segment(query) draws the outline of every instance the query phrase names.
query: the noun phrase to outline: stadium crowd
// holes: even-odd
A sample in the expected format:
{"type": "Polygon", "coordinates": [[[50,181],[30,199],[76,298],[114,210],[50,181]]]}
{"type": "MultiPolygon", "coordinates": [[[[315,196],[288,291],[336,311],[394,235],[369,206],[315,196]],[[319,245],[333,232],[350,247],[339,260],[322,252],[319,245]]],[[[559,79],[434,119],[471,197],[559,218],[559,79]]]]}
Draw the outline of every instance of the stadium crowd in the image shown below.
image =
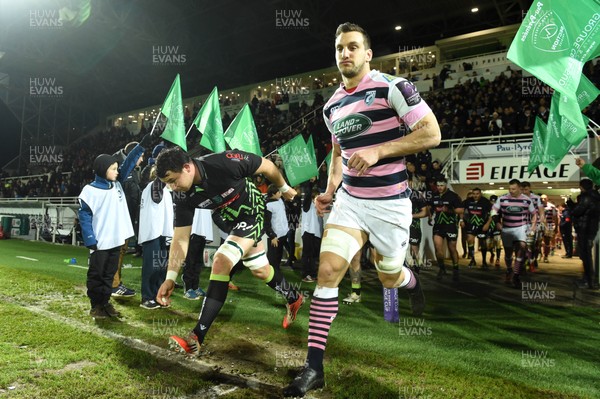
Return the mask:
{"type": "MultiPolygon", "coordinates": [[[[547,123],[552,92],[541,83],[533,90],[524,90],[524,84],[531,88],[531,81],[525,84],[520,70],[513,70],[508,67],[509,75],[501,73],[491,80],[483,76],[460,83],[449,89],[439,89],[423,93],[423,97],[430,105],[439,122],[443,140],[526,133],[532,133],[536,115],[547,123]]],[[[83,137],[64,149],[62,155],[62,162],[55,164],[30,164],[24,175],[36,177],[12,179],[4,174],[0,191],[0,198],[55,197],[75,197],[84,185],[94,177],[90,166],[98,153],[114,153],[123,148],[129,142],[138,140],[151,129],[152,125],[149,121],[137,132],[131,132],[123,127],[116,127],[83,137]]],[[[306,140],[312,134],[318,164],[324,159],[331,148],[330,138],[321,116],[321,109],[324,103],[323,97],[317,92],[311,106],[304,102],[288,111],[280,111],[277,106],[288,101],[287,95],[259,99],[254,97],[250,103],[262,150],[264,155],[270,154],[301,132],[306,140]]],[[[412,156],[407,158],[409,172],[417,174],[422,182],[433,182],[443,166],[429,157],[423,159],[412,156]],[[416,170],[412,171],[413,164],[416,170]]],[[[600,63],[587,62],[583,71],[596,86],[600,86],[600,63]]],[[[202,153],[207,151],[198,145],[201,135],[195,128],[187,137],[188,149],[193,153],[202,153]]],[[[600,101],[596,100],[583,112],[593,120],[600,121],[600,101]]],[[[195,104],[192,112],[185,110],[186,131],[203,104],[195,104]]],[[[144,155],[145,163],[151,158],[151,149],[161,140],[156,138],[144,155]]],[[[222,120],[225,130],[235,116],[225,113],[222,120]]]]}

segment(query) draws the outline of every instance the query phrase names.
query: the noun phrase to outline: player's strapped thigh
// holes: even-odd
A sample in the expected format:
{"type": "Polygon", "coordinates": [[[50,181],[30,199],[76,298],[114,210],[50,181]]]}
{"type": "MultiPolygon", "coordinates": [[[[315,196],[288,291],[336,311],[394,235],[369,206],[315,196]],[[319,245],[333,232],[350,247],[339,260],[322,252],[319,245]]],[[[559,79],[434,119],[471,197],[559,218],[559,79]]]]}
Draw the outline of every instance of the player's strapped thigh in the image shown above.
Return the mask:
{"type": "Polygon", "coordinates": [[[351,234],[341,229],[334,226],[330,226],[325,229],[321,243],[320,253],[331,252],[341,257],[349,264],[350,264],[354,256],[362,247],[363,243],[361,242],[351,234]]]}
{"type": "Polygon", "coordinates": [[[243,255],[244,251],[241,245],[233,240],[228,239],[217,249],[216,254],[220,254],[226,257],[231,261],[233,265],[237,264],[243,255]]]}
{"type": "Polygon", "coordinates": [[[395,257],[391,257],[381,256],[379,260],[375,264],[377,271],[381,273],[388,274],[393,274],[400,273],[402,269],[406,255],[405,251],[404,254],[400,256],[395,257]]]}
{"type": "Polygon", "coordinates": [[[266,252],[262,250],[246,256],[242,261],[244,266],[251,270],[255,270],[268,265],[269,261],[267,257],[266,252]]]}

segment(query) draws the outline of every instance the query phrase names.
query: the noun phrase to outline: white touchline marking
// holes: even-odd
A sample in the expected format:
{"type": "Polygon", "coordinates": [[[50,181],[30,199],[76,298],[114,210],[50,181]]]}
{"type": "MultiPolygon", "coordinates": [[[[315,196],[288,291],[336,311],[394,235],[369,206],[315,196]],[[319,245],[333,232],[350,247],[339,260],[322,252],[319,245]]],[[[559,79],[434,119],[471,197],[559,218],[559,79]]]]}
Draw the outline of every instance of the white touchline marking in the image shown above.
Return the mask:
{"type": "Polygon", "coordinates": [[[75,265],[71,264],[66,265],[69,267],[72,267],[84,269],[88,269],[88,267],[75,265]]]}
{"type": "MultiPolygon", "coordinates": [[[[0,300],[19,306],[29,311],[65,324],[73,328],[118,341],[122,344],[135,349],[146,352],[155,357],[164,361],[177,363],[178,365],[199,373],[203,375],[214,375],[216,369],[215,364],[195,358],[185,357],[174,357],[172,351],[155,345],[149,344],[140,339],[124,335],[111,331],[96,326],[94,322],[87,323],[55,313],[36,305],[29,305],[20,303],[12,298],[0,294],[0,300]]],[[[222,382],[229,384],[272,393],[279,391],[280,388],[269,383],[261,381],[254,377],[246,377],[221,371],[216,371],[217,375],[222,382]]]]}
{"type": "MultiPolygon", "coordinates": [[[[86,266],[82,266],[71,264],[67,264],[67,267],[73,267],[77,268],[86,269],[87,271],[88,267],[86,266]]],[[[143,267],[129,267],[131,268],[126,268],[129,269],[140,269],[143,267]]]]}
{"type": "Polygon", "coordinates": [[[455,292],[463,294],[468,296],[475,297],[477,296],[463,291],[457,290],[455,290],[455,292]]]}
{"type": "Polygon", "coordinates": [[[21,256],[17,256],[15,257],[19,258],[32,261],[38,261],[38,259],[32,258],[21,256]]]}

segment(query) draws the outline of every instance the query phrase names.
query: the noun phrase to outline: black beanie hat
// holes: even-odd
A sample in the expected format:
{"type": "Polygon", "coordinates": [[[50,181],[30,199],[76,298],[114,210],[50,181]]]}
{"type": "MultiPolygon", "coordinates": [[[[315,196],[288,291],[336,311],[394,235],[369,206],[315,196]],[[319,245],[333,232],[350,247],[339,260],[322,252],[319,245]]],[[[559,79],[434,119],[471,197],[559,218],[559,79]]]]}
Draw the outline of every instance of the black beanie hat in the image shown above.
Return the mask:
{"type": "Polygon", "coordinates": [[[93,164],[93,169],[94,173],[98,176],[106,179],[106,174],[107,170],[113,163],[117,163],[117,159],[113,156],[106,154],[100,154],[95,160],[93,164]]]}

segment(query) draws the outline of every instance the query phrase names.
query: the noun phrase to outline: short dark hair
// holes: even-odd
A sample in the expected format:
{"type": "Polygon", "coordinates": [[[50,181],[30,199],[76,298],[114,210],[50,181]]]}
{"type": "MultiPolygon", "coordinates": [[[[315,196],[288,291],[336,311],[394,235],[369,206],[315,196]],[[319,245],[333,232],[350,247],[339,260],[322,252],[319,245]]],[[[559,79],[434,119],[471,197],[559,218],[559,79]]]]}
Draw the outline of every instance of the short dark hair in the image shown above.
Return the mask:
{"type": "Polygon", "coordinates": [[[522,187],[524,186],[522,185],[526,183],[529,184],[526,182],[521,183],[518,179],[513,179],[509,181],[509,185],[513,185],[516,184],[522,187]]]}
{"type": "Polygon", "coordinates": [[[268,186],[267,193],[267,197],[269,198],[276,194],[279,190],[279,189],[275,184],[271,184],[268,186]]]}
{"type": "Polygon", "coordinates": [[[183,169],[183,165],[187,163],[191,162],[191,157],[179,147],[173,147],[165,150],[161,151],[156,159],[157,175],[160,179],[165,178],[168,171],[179,173],[183,169]]]}
{"type": "Polygon", "coordinates": [[[363,28],[356,24],[348,22],[344,23],[340,24],[336,30],[335,36],[336,40],[338,36],[343,33],[354,32],[358,32],[362,34],[364,43],[365,49],[371,49],[371,41],[369,36],[363,28]]]}
{"type": "Polygon", "coordinates": [[[528,181],[524,181],[519,183],[522,188],[531,187],[531,185],[528,181]]]}
{"type": "Polygon", "coordinates": [[[447,179],[444,177],[440,177],[436,179],[436,183],[440,183],[447,184],[447,179]]]}
{"type": "Polygon", "coordinates": [[[477,191],[481,192],[481,189],[477,187],[475,188],[474,188],[471,190],[472,192],[477,191]]]}
{"type": "Polygon", "coordinates": [[[580,187],[587,192],[593,190],[593,183],[591,179],[585,178],[580,181],[580,187]]]}

